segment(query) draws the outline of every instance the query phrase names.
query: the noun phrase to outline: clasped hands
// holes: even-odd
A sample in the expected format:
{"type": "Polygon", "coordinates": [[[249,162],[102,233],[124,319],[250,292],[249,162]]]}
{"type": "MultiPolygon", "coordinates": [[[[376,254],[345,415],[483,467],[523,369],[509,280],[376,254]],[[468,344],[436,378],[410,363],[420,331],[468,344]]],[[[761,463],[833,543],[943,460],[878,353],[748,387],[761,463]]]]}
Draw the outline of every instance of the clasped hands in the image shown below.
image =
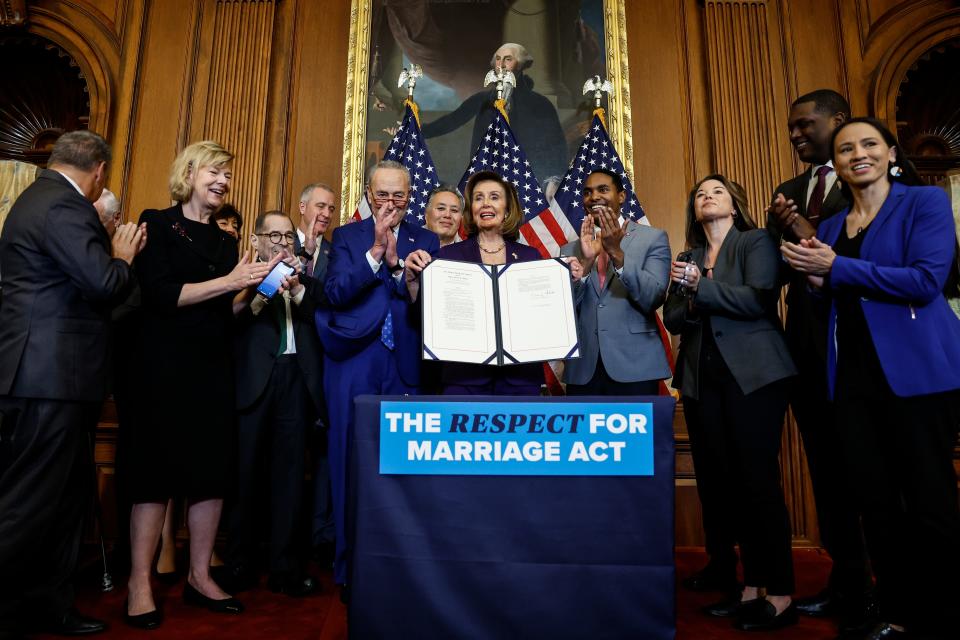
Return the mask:
{"type": "Polygon", "coordinates": [[[813,286],[819,288],[823,286],[824,278],[831,270],[836,254],[830,246],[823,243],[815,237],[808,239],[802,239],[799,244],[785,242],[780,246],[781,253],[789,265],[798,272],[806,274],[808,282],[813,286]]]}
{"type": "Polygon", "coordinates": [[[626,236],[626,231],[630,219],[624,219],[622,224],[618,223],[618,216],[614,210],[604,205],[594,205],[584,216],[581,226],[580,235],[580,246],[583,262],[581,266],[582,274],[588,274],[592,269],[594,263],[601,251],[606,252],[616,269],[622,269],[624,262],[624,254],[621,248],[622,239],[626,236]],[[600,237],[596,236],[594,219],[596,219],[600,229],[600,237]]]}
{"type": "Polygon", "coordinates": [[[694,262],[673,261],[671,265],[670,277],[672,282],[679,284],[692,292],[697,292],[701,277],[701,273],[698,266],[694,262]]]}
{"type": "Polygon", "coordinates": [[[765,210],[768,216],[782,233],[790,233],[796,238],[801,240],[815,237],[816,228],[803,216],[799,212],[798,205],[791,199],[786,198],[782,193],[778,193],[772,202],[765,210]]]}
{"type": "Polygon", "coordinates": [[[369,251],[372,258],[378,262],[383,261],[389,269],[394,267],[398,261],[396,237],[393,230],[401,221],[405,212],[402,208],[397,208],[392,201],[387,201],[374,213],[375,225],[374,243],[369,251]]]}

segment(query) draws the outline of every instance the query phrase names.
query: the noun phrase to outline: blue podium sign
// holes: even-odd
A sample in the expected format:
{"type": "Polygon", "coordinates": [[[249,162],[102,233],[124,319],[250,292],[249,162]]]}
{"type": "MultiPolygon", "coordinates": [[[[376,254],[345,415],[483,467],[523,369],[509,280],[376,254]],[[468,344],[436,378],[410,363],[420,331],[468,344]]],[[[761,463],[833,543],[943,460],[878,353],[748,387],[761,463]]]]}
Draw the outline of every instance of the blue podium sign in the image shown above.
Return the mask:
{"type": "Polygon", "coordinates": [[[649,476],[653,474],[653,405],[649,403],[571,403],[517,402],[504,403],[385,401],[380,404],[380,470],[381,474],[471,475],[649,476]]]}
{"type": "Polygon", "coordinates": [[[674,400],[669,397],[576,397],[550,398],[469,396],[359,397],[355,399],[355,421],[351,437],[346,530],[350,639],[413,638],[420,640],[511,638],[562,640],[641,638],[645,640],[672,640],[675,636],[674,573],[674,400]]]}

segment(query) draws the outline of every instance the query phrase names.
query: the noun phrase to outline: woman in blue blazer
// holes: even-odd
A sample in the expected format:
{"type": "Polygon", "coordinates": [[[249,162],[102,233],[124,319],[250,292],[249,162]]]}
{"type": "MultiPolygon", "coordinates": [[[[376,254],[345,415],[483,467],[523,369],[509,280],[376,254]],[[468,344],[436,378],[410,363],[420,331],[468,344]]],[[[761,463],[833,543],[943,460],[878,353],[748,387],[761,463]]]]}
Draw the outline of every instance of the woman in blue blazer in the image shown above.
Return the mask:
{"type": "Polygon", "coordinates": [[[807,273],[811,286],[818,288],[829,306],[828,383],[836,408],[837,430],[839,434],[876,579],[882,624],[869,637],[893,638],[909,632],[952,638],[960,626],[960,586],[960,512],[953,455],[960,415],[960,323],[942,294],[955,254],[956,241],[951,206],[945,191],[920,185],[912,165],[900,156],[896,138],[877,120],[856,117],[835,130],[832,145],[834,167],[854,202],[848,211],[820,223],[818,238],[783,245],[781,252],[794,269],[807,273]]]}

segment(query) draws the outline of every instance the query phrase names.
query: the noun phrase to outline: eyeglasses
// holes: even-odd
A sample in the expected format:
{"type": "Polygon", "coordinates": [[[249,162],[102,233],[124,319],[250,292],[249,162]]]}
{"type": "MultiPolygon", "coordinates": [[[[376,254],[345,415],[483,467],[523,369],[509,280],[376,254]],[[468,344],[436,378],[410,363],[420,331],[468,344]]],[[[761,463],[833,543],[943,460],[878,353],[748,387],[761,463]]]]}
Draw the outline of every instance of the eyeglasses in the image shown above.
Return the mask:
{"type": "Polygon", "coordinates": [[[409,198],[409,193],[397,192],[392,194],[385,192],[377,192],[372,195],[374,195],[374,201],[382,203],[387,201],[391,201],[396,204],[406,202],[409,198]]]}
{"type": "Polygon", "coordinates": [[[257,236],[269,238],[270,242],[274,244],[280,244],[283,239],[286,244],[293,244],[296,236],[291,232],[283,233],[274,231],[270,233],[256,233],[257,236]]]}

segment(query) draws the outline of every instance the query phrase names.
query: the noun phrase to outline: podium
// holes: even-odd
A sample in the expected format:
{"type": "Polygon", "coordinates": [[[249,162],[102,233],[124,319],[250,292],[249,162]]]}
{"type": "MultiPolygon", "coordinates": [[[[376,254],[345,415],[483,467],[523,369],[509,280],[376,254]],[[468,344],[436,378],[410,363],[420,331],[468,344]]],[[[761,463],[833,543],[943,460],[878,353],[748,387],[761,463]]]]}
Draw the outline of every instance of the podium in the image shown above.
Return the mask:
{"type": "MultiPolygon", "coordinates": [[[[512,398],[479,396],[359,397],[355,399],[356,417],[351,449],[347,523],[350,572],[349,630],[352,638],[637,638],[654,639],[675,637],[673,398],[667,397],[512,398]],[[652,437],[651,475],[484,475],[474,467],[463,467],[469,475],[381,474],[381,402],[428,406],[432,403],[465,402],[475,409],[535,401],[538,413],[562,412],[565,404],[595,403],[608,409],[620,404],[649,403],[653,419],[645,428],[652,437]]],[[[578,433],[587,438],[587,424],[581,421],[578,433]]]]}

